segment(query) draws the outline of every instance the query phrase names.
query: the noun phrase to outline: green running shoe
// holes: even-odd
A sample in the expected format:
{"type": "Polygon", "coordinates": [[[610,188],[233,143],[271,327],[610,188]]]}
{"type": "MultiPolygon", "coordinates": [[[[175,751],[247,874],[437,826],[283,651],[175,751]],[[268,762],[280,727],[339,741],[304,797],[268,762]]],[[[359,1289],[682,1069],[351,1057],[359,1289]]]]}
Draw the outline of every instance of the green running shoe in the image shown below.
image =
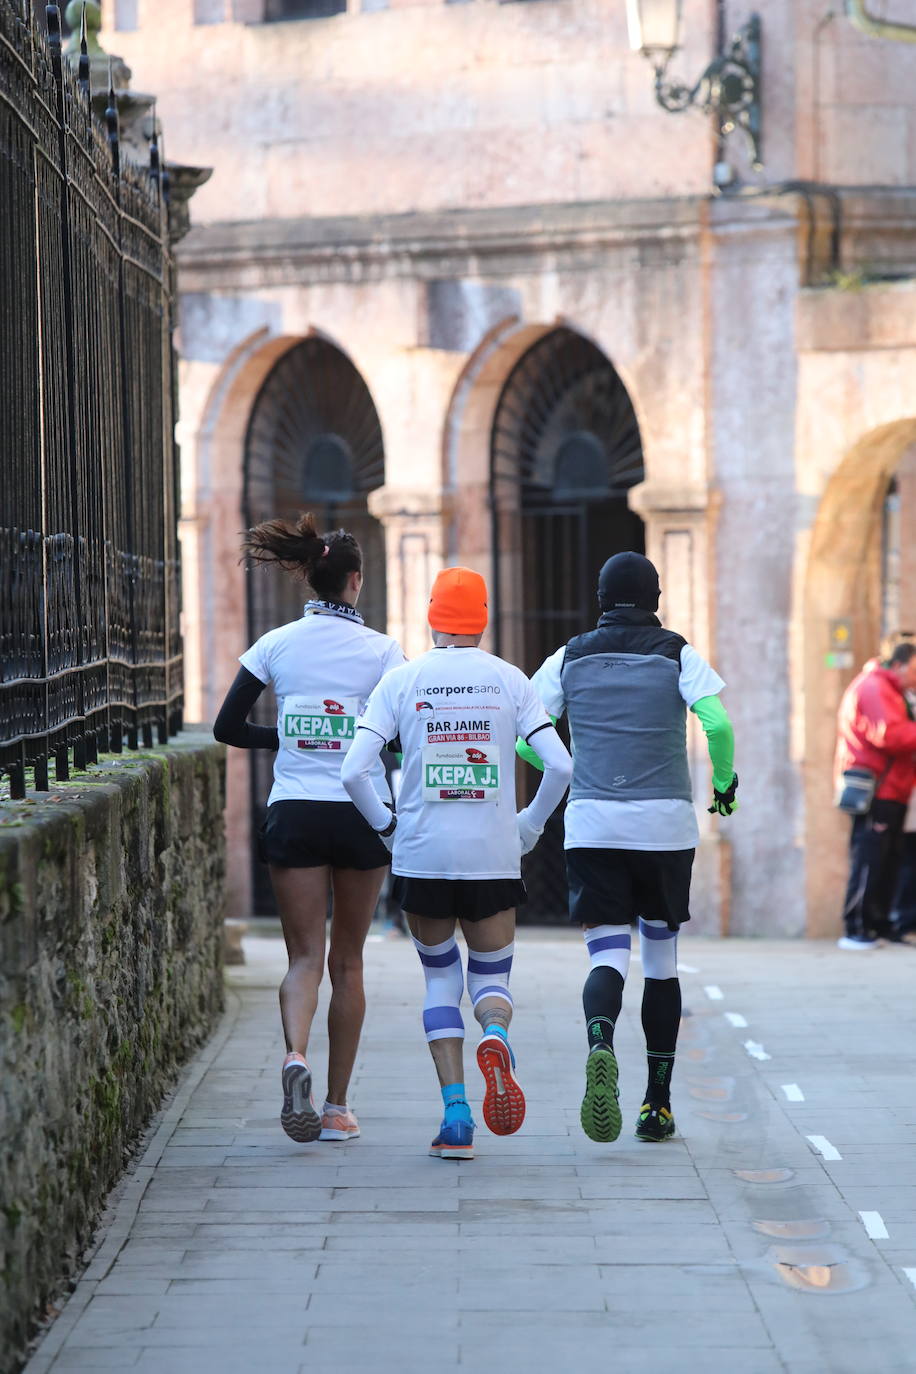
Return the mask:
{"type": "Polygon", "coordinates": [[[618,1097],[618,1066],[613,1050],[605,1046],[596,1046],[590,1053],[586,1063],[586,1088],[580,1111],[580,1121],[585,1134],[593,1141],[605,1143],[615,1141],[621,1132],[622,1120],[618,1097]]]}
{"type": "Polygon", "coordinates": [[[644,1103],[640,1111],[635,1134],[637,1139],[650,1142],[660,1142],[675,1135],[676,1129],[674,1118],[669,1108],[662,1106],[654,1106],[649,1103],[644,1103]]]}

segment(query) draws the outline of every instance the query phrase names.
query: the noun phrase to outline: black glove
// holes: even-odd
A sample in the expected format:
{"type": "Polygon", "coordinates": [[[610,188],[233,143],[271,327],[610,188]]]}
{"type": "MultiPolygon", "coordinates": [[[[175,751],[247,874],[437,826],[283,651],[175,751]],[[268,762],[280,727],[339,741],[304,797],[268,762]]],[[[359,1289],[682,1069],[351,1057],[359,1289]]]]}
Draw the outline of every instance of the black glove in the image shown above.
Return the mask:
{"type": "Polygon", "coordinates": [[[708,809],[709,813],[730,816],[737,808],[736,793],[738,785],[738,775],[734,773],[730,785],[726,791],[719,791],[713,787],[713,803],[708,809]]]}
{"type": "Polygon", "coordinates": [[[397,826],[397,815],[392,811],[392,815],[388,825],[385,829],[375,832],[390,853],[393,849],[394,836],[397,826]]]}

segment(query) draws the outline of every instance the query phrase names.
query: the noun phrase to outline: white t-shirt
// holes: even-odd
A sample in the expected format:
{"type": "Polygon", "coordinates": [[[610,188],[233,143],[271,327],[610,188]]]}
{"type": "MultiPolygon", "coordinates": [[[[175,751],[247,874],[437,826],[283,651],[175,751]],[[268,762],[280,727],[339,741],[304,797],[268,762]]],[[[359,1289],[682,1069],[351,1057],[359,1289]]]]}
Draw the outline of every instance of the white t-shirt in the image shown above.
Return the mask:
{"type": "Polygon", "coordinates": [[[477,648],[452,646],[434,650],[385,676],[373,692],[358,725],[386,739],[399,735],[403,758],[391,871],[402,876],[448,879],[519,878],[521,849],[516,822],[515,741],[551,723],[530,682],[518,668],[477,648]]]}
{"type": "MultiPolygon", "coordinates": [[[[269,631],[240,657],[241,664],[259,680],[272,686],[277,697],[280,746],[274,764],[274,781],[267,804],[283,800],[350,801],[340,781],[340,766],[354,736],[356,720],[375,686],[386,672],[406,662],[398,642],[342,615],[307,610],[301,619],[269,631]]],[[[372,780],[383,800],[391,799],[381,759],[372,780]]]]}
{"type": "MultiPolygon", "coordinates": [[[[640,850],[675,850],[695,848],[699,842],[699,833],[693,803],[682,798],[620,801],[589,799],[569,801],[565,814],[565,848],[622,848],[640,850]]],[[[686,645],[681,652],[679,691],[688,708],[706,696],[717,695],[725,686],[724,681],[691,645],[686,645]]],[[[567,646],[564,645],[548,658],[533,676],[532,682],[549,714],[558,718],[567,710],[560,675],[567,646]]],[[[573,740],[573,755],[575,768],[575,744],[573,740]]]]}

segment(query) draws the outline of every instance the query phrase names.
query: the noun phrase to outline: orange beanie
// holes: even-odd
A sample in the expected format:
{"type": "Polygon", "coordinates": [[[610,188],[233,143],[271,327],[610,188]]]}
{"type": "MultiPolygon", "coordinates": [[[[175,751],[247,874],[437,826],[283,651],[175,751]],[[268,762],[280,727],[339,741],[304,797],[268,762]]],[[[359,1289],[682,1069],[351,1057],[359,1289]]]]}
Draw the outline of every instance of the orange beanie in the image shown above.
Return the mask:
{"type": "Polygon", "coordinates": [[[428,613],[428,621],[433,630],[460,635],[475,635],[484,632],[488,621],[486,584],[481,574],[465,567],[453,567],[442,570],[437,576],[431,591],[428,613]]]}

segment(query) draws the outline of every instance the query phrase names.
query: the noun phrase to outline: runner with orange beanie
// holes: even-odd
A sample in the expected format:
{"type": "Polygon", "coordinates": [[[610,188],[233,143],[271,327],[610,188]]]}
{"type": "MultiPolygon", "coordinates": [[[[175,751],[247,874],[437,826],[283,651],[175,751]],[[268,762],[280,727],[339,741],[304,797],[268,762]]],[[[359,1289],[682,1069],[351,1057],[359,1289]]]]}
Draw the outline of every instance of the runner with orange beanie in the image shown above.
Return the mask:
{"type": "Polygon", "coordinates": [[[566,790],[571,774],[571,759],[527,678],[518,668],[478,648],[487,623],[487,589],[483,578],[472,570],[456,566],[439,573],[431,591],[428,616],[435,647],[416,660],[388,673],[371,693],[340,775],[345,789],[368,822],[392,848],[393,893],[405,912],[426,979],[423,1023],[442,1091],[445,1116],[429,1153],[440,1158],[472,1159],[474,1126],[465,1091],[463,1063],[464,1023],[460,1008],[466,981],[454,928],[460,923],[468,948],[467,987],[474,1014],[483,1031],[476,1057],[485,1081],[483,1120],[494,1134],[513,1134],[523,1123],[526,1099],[514,1076],[515,1061],[507,1037],[514,1004],[509,990],[517,906],[526,900],[519,859],[533,847],[566,790]],[[397,815],[393,819],[370,784],[384,742],[398,736],[403,760],[397,815]],[[516,736],[529,741],[544,765],[544,776],[532,804],[516,814],[514,755],[516,736]]]}

